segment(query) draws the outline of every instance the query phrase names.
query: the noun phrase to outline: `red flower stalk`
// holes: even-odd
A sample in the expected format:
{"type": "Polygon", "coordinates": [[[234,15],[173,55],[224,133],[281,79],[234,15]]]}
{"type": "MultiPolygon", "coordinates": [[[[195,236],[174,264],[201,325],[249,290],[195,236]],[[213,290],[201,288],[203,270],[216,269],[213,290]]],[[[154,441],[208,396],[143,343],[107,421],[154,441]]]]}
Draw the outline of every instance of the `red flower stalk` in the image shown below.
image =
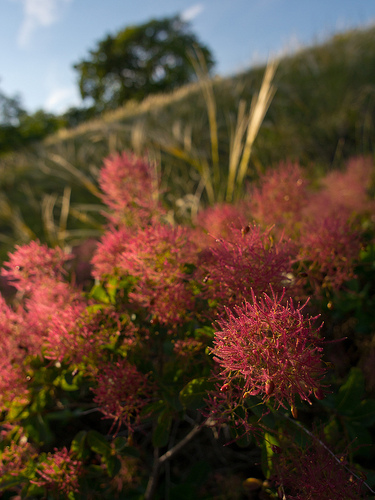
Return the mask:
{"type": "Polygon", "coordinates": [[[130,232],[124,228],[117,231],[108,231],[98,246],[97,251],[92,261],[94,268],[93,274],[98,279],[104,280],[111,276],[121,277],[132,276],[137,280],[129,296],[132,303],[145,308],[158,321],[165,324],[180,323],[190,317],[193,304],[193,297],[188,284],[190,276],[185,265],[194,264],[196,260],[196,248],[194,242],[190,240],[190,234],[188,229],[179,227],[173,228],[167,225],[155,224],[142,230],[130,232]]]}
{"type": "Polygon", "coordinates": [[[68,306],[51,317],[47,334],[44,340],[44,354],[46,358],[60,362],[64,361],[75,365],[82,362],[88,363],[89,366],[102,356],[102,345],[114,344],[121,335],[122,345],[128,346],[135,342],[135,329],[132,323],[124,326],[117,313],[110,305],[104,310],[87,310],[84,304],[75,303],[68,306]]]}
{"type": "Polygon", "coordinates": [[[344,170],[334,170],[328,173],[322,180],[322,189],[316,193],[310,198],[310,202],[304,212],[305,217],[309,218],[320,219],[323,207],[326,216],[334,216],[339,213],[344,214],[349,218],[354,216],[363,215],[371,215],[374,223],[375,207],[375,201],[369,197],[369,191],[374,173],[374,160],[370,157],[354,157],[349,160],[344,170]]]}
{"type": "Polygon", "coordinates": [[[311,394],[320,387],[320,381],[325,372],[321,363],[322,349],[318,335],[320,327],[314,328],[313,324],[317,317],[310,317],[302,315],[304,306],[296,308],[291,299],[284,305],[282,296],[264,294],[262,299],[258,299],[253,292],[251,303],[245,301],[242,306],[227,311],[228,319],[217,321],[221,329],[215,333],[214,346],[211,350],[215,360],[221,367],[220,378],[222,382],[221,391],[229,390],[232,385],[240,387],[243,399],[248,395],[262,395],[264,402],[273,399],[277,407],[287,404],[294,408],[295,395],[309,402],[311,394]]]}
{"type": "Polygon", "coordinates": [[[190,318],[193,305],[193,296],[189,286],[189,275],[186,266],[196,261],[195,246],[189,239],[189,230],[179,227],[175,228],[165,225],[155,225],[137,233],[132,238],[128,240],[123,253],[119,256],[118,263],[119,270],[125,275],[129,275],[137,278],[133,291],[129,292],[129,297],[133,303],[145,308],[161,323],[173,325],[178,324],[190,318]]]}
{"type": "Polygon", "coordinates": [[[202,257],[201,272],[204,276],[201,280],[205,282],[204,292],[208,300],[215,300],[221,306],[231,307],[245,300],[251,300],[253,291],[258,295],[264,292],[269,292],[271,288],[277,292],[281,292],[288,282],[288,273],[290,269],[290,249],[288,244],[283,242],[275,243],[270,235],[269,231],[263,232],[256,226],[248,226],[242,231],[233,229],[231,238],[216,240],[214,245],[203,253],[202,257]]]}
{"type": "Polygon", "coordinates": [[[73,459],[72,452],[70,452],[65,447],[59,451],[56,447],[54,453],[49,453],[44,461],[38,465],[36,472],[41,478],[37,480],[31,480],[30,482],[38,486],[57,491],[66,495],[79,491],[79,478],[82,473],[82,463],[78,460],[73,459]]]}
{"type": "Polygon", "coordinates": [[[109,228],[103,236],[100,243],[98,244],[92,260],[93,269],[92,273],[95,279],[103,281],[106,278],[111,276],[115,277],[119,275],[119,268],[118,264],[120,255],[126,251],[128,241],[134,236],[129,229],[122,227],[119,229],[109,228]]]}
{"type": "Polygon", "coordinates": [[[354,228],[349,222],[345,214],[339,212],[335,216],[331,216],[311,222],[305,224],[301,231],[300,243],[300,249],[297,257],[297,261],[300,265],[300,269],[311,283],[319,294],[322,288],[335,289],[340,288],[343,283],[355,277],[354,269],[359,256],[361,245],[360,236],[360,232],[354,228]]]}
{"type": "Polygon", "coordinates": [[[217,204],[212,207],[208,207],[199,212],[195,223],[197,227],[201,228],[210,235],[216,238],[225,237],[230,237],[232,232],[233,227],[240,229],[246,225],[248,221],[247,212],[249,211],[247,206],[244,203],[235,205],[227,203],[217,204]]]}
{"type": "Polygon", "coordinates": [[[260,181],[260,187],[254,190],[251,196],[251,205],[252,214],[259,223],[265,226],[275,225],[275,230],[294,234],[296,227],[296,223],[301,220],[301,211],[308,201],[307,182],[301,168],[298,164],[288,163],[281,163],[276,170],[268,171],[260,181]]]}
{"type": "Polygon", "coordinates": [[[0,294],[0,410],[6,409],[11,401],[18,400],[21,402],[27,401],[27,369],[25,362],[30,351],[31,351],[32,337],[27,338],[24,334],[27,328],[23,320],[22,314],[15,314],[10,308],[0,294]]]}
{"type": "Polygon", "coordinates": [[[0,453],[0,485],[3,478],[5,483],[7,480],[6,476],[19,476],[25,471],[29,460],[35,458],[35,450],[28,441],[27,437],[23,434],[22,429],[17,429],[17,427],[3,424],[3,429],[1,432],[1,441],[8,441],[9,445],[4,447],[4,448],[0,453]]]}
{"type": "Polygon", "coordinates": [[[99,405],[100,411],[104,414],[105,418],[114,420],[112,428],[117,423],[119,429],[122,424],[126,425],[130,430],[139,420],[139,415],[141,410],[149,401],[152,390],[152,385],[146,376],[138,371],[136,367],[128,362],[126,359],[122,359],[115,363],[107,364],[100,368],[96,376],[97,380],[97,386],[91,390],[95,393],[94,402],[99,405]]]}
{"type": "Polygon", "coordinates": [[[14,287],[21,291],[28,292],[32,291],[35,285],[48,278],[58,281],[62,279],[64,272],[63,267],[66,261],[70,259],[70,255],[65,254],[63,250],[59,248],[50,249],[45,245],[41,245],[39,242],[33,241],[27,245],[21,246],[16,246],[16,251],[9,255],[9,262],[4,263],[4,267],[9,269],[2,269],[1,274],[9,279],[14,287]]]}
{"type": "Polygon", "coordinates": [[[45,336],[47,335],[51,325],[51,319],[56,315],[63,315],[65,310],[74,305],[80,304],[82,308],[86,305],[83,295],[79,290],[75,289],[65,282],[57,282],[51,279],[44,279],[42,282],[35,286],[30,294],[30,297],[25,300],[25,321],[34,337],[34,345],[36,353],[45,336]]]}
{"type": "Polygon", "coordinates": [[[153,178],[152,168],[149,161],[144,158],[140,158],[130,153],[123,153],[107,158],[104,162],[104,167],[100,170],[99,182],[100,186],[104,193],[103,198],[104,203],[114,212],[108,217],[112,222],[128,225],[134,225],[145,222],[153,216],[162,213],[161,209],[156,199],[157,192],[156,179],[153,178]]]}

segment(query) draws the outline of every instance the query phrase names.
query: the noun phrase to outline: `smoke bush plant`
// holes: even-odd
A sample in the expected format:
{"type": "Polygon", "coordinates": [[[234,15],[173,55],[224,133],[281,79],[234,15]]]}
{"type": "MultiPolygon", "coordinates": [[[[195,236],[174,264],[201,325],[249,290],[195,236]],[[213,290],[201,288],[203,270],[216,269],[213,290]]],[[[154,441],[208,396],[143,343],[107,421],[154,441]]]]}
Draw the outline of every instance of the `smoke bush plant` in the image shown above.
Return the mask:
{"type": "Polygon", "coordinates": [[[332,215],[318,223],[311,204],[320,197],[307,189],[300,167],[288,165],[274,178],[261,182],[252,209],[249,202],[210,210],[206,221],[202,211],[196,229],[168,224],[157,196],[158,189],[147,160],[125,153],[107,158],[99,179],[107,207],[108,224],[92,258],[92,289],[77,287],[69,255],[36,242],[15,248],[1,274],[15,286],[17,292],[11,304],[0,296],[0,401],[2,414],[0,450],[0,490],[5,498],[159,498],[176,496],[181,482],[192,497],[203,498],[214,477],[200,464],[202,482],[187,480],[184,471],[195,457],[214,471],[221,462],[248,452],[245,473],[264,478],[246,482],[262,489],[261,498],[314,498],[309,493],[332,499],[346,498],[361,498],[371,491],[371,482],[360,484],[352,480],[353,458],[364,468],[373,457],[371,450],[362,455],[352,448],[344,468],[338,456],[348,445],[343,436],[355,441],[358,428],[364,428],[358,439],[372,440],[371,426],[375,423],[375,401],[361,392],[357,370],[346,380],[331,367],[327,346],[333,339],[319,318],[320,296],[328,293],[334,309],[336,297],[361,270],[364,247],[371,248],[371,239],[350,225],[348,210],[335,220],[332,215]],[[310,430],[318,421],[329,444],[315,439],[310,430]],[[283,179],[282,200],[271,194],[277,189],[277,178],[283,179]],[[309,224],[295,210],[307,210],[309,224]],[[176,460],[176,467],[166,468],[170,460],[176,460]],[[217,444],[232,441],[231,449],[217,444]],[[288,440],[288,453],[280,453],[288,440]],[[304,428],[304,442],[297,434],[304,428]],[[263,227],[251,221],[256,217],[263,227]],[[215,452],[207,450],[214,442],[215,452]],[[288,230],[281,236],[283,224],[288,230]]]}
{"type": "Polygon", "coordinates": [[[245,301],[242,306],[235,307],[234,312],[228,311],[228,319],[219,320],[220,331],[216,331],[212,353],[221,368],[220,377],[224,383],[219,390],[226,391],[231,384],[241,384],[243,397],[260,395],[264,403],[272,399],[275,405],[286,407],[286,402],[292,409],[295,405],[296,394],[303,400],[310,402],[310,397],[313,392],[322,398],[321,380],[325,371],[322,365],[321,358],[323,349],[318,334],[320,328],[314,327],[314,319],[303,315],[303,306],[296,309],[291,299],[283,305],[283,294],[279,297],[274,294],[270,297],[266,294],[258,300],[253,291],[251,303],[245,301]]]}

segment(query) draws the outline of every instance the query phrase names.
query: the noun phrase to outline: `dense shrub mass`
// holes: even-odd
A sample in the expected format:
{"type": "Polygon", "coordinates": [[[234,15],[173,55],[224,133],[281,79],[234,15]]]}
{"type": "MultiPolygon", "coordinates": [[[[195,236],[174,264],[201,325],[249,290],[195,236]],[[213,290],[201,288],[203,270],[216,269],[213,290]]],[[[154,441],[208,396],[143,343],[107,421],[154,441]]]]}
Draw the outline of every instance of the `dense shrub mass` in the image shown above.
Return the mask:
{"type": "Polygon", "coordinates": [[[108,223],[91,261],[91,282],[78,286],[71,255],[34,241],[13,250],[1,273],[16,291],[8,302],[0,296],[0,405],[1,409],[0,490],[4,498],[114,498],[139,499],[184,498],[223,499],[236,498],[329,499],[373,498],[375,483],[374,458],[375,386],[370,366],[375,355],[374,338],[375,275],[374,204],[370,196],[373,162],[368,158],[352,158],[346,170],[333,172],[321,180],[320,188],[312,187],[297,164],[282,164],[270,173],[237,205],[219,205],[199,212],[195,227],[172,225],[157,197],[159,186],[147,159],[124,153],[106,158],[99,180],[108,209],[108,223]]]}

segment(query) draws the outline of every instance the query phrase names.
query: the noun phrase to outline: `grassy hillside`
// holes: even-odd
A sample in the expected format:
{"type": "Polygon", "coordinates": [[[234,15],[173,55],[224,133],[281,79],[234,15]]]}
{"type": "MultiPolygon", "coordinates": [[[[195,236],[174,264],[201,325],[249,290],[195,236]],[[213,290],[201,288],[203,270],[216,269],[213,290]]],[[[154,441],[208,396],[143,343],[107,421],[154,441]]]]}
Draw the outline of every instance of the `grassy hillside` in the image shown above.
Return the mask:
{"type": "MultiPolygon", "coordinates": [[[[210,200],[207,188],[207,176],[212,176],[215,163],[205,95],[200,84],[191,84],[170,95],[154,96],[140,104],[130,103],[114,112],[69,131],[62,131],[27,150],[0,157],[0,217],[1,259],[15,243],[22,243],[36,237],[51,244],[73,244],[83,238],[100,234],[101,206],[97,189],[96,176],[104,157],[113,152],[129,148],[140,154],[148,152],[159,166],[165,200],[173,213],[181,217],[210,200]]],[[[373,154],[375,125],[375,27],[361,31],[352,31],[336,36],[322,45],[304,49],[280,60],[272,84],[276,92],[253,145],[246,179],[251,181],[262,171],[284,160],[295,160],[317,174],[341,165],[350,155],[373,154]]],[[[241,112],[248,113],[251,101],[260,88],[265,68],[258,67],[230,78],[217,78],[211,83],[217,109],[211,104],[211,113],[217,126],[218,142],[217,168],[220,173],[220,186],[227,184],[232,139],[241,112]]],[[[217,200],[223,199],[224,195],[215,194],[217,200]]]]}

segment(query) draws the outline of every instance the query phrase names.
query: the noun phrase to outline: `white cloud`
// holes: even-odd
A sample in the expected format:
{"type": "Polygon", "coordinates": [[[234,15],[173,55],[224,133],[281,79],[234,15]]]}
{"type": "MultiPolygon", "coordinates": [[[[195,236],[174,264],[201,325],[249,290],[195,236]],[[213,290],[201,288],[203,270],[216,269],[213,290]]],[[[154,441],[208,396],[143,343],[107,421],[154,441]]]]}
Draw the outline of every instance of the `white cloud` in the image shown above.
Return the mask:
{"type": "Polygon", "coordinates": [[[204,9],[204,8],[203,4],[199,3],[198,3],[184,10],[180,15],[181,19],[184,21],[188,22],[192,20],[198,16],[204,9]]]}
{"type": "Polygon", "coordinates": [[[18,34],[18,43],[21,48],[25,48],[30,42],[32,36],[36,29],[40,27],[46,27],[50,26],[58,21],[63,11],[62,9],[63,5],[73,0],[19,0],[23,5],[23,10],[24,18],[18,34]]]}
{"type": "Polygon", "coordinates": [[[57,87],[51,90],[48,95],[43,107],[45,110],[53,113],[60,114],[67,110],[68,108],[79,105],[81,100],[78,91],[76,87],[72,86],[68,86],[66,87],[57,87]]]}

